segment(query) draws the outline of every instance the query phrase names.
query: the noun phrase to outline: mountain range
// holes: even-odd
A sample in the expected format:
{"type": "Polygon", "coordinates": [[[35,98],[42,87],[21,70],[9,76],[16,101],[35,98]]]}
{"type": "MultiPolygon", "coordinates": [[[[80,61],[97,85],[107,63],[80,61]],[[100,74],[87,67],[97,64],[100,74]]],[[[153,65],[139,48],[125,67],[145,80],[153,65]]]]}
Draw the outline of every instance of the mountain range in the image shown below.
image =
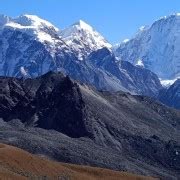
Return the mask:
{"type": "Polygon", "coordinates": [[[178,26],[180,22],[180,14],[174,14],[155,21],[151,26],[141,27],[136,36],[115,46],[111,45],[101,34],[88,24],[81,20],[62,30],[57,28],[53,24],[34,15],[23,15],[13,18],[4,15],[0,15],[0,142],[18,147],[36,155],[57,161],[82,165],[87,165],[129,172],[164,179],[178,179],[180,175],[180,112],[180,103],[179,56],[180,34],[178,26]]]}
{"type": "Polygon", "coordinates": [[[179,32],[178,27],[180,19],[179,13],[164,17],[163,17],[156,21],[150,26],[141,27],[135,37],[129,40],[125,40],[117,46],[112,45],[99,33],[88,24],[81,20],[74,24],[63,30],[60,30],[49,22],[34,15],[23,15],[13,18],[3,15],[0,16],[0,35],[1,33],[0,42],[1,47],[0,56],[0,70],[1,75],[12,76],[21,76],[21,75],[33,77],[44,74],[49,70],[54,70],[63,71],[69,73],[66,63],[70,65],[71,61],[77,66],[84,62],[91,53],[103,48],[107,48],[111,52],[115,54],[117,63],[121,60],[128,61],[134,65],[146,68],[157,74],[160,80],[173,80],[179,78],[179,65],[178,56],[179,32]]]}
{"type": "Polygon", "coordinates": [[[110,44],[96,31],[89,25],[82,21],[74,24],[68,28],[62,31],[58,29],[50,23],[36,16],[30,15],[23,15],[16,18],[12,18],[2,15],[0,18],[0,75],[4,76],[23,77],[27,78],[30,77],[36,77],[44,74],[50,71],[59,71],[64,73],[75,79],[93,86],[100,90],[107,90],[116,91],[121,90],[135,94],[141,94],[151,96],[156,96],[162,87],[158,78],[153,72],[139,66],[135,66],[125,61],[120,61],[115,57],[110,44]]]}

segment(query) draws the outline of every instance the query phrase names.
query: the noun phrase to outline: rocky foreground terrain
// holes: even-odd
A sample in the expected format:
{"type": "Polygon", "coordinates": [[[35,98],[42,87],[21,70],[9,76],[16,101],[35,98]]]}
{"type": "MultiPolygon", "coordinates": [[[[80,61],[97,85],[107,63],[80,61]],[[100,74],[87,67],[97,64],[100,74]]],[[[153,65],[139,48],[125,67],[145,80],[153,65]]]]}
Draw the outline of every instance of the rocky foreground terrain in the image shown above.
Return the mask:
{"type": "Polygon", "coordinates": [[[90,87],[71,80],[70,78],[59,73],[50,72],[35,79],[22,79],[3,77],[0,78],[1,87],[0,92],[0,142],[16,146],[34,154],[62,162],[66,162],[83,165],[87,165],[131,172],[138,174],[147,175],[164,179],[178,179],[180,175],[180,111],[165,106],[151,98],[140,96],[133,96],[128,93],[120,92],[116,92],[112,93],[103,91],[99,92],[90,87]]]}

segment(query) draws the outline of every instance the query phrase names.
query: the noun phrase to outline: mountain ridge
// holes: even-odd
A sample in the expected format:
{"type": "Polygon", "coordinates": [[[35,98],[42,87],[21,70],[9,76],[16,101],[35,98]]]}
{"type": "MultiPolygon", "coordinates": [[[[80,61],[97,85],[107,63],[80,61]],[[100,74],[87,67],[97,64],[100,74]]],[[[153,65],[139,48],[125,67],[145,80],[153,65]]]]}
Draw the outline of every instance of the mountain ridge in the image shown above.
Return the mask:
{"type": "Polygon", "coordinates": [[[28,77],[34,78],[42,75],[50,71],[59,71],[69,76],[74,79],[94,86],[100,90],[110,90],[115,91],[122,90],[130,92],[134,94],[140,94],[152,96],[157,96],[157,93],[162,87],[156,75],[145,69],[141,69],[129,64],[121,68],[121,63],[115,58],[111,49],[107,47],[109,44],[100,34],[91,27],[82,21],[75,25],[71,26],[66,30],[57,30],[52,24],[33,15],[23,15],[14,19],[4,16],[0,19],[6,19],[4,28],[0,29],[0,76],[8,76],[30,78],[28,77]],[[102,53],[101,58],[102,62],[96,63],[92,63],[96,58],[95,56],[102,53]],[[65,39],[66,35],[70,42],[69,46],[65,39]],[[104,54],[105,49],[107,49],[108,54],[104,54]],[[61,32],[64,33],[64,38],[61,36],[61,32]],[[112,69],[117,69],[115,74],[112,69]],[[141,76],[144,74],[147,78],[147,79],[141,76]],[[13,22],[8,24],[6,21],[13,22]],[[139,82],[137,76],[141,77],[140,78],[139,82]],[[149,86],[146,81],[148,78],[149,86]],[[92,53],[94,59],[92,59],[92,53]]]}
{"type": "Polygon", "coordinates": [[[77,51],[79,53],[78,56],[79,59],[82,60],[94,51],[98,51],[97,50],[105,47],[111,49],[112,45],[105,40],[106,39],[102,36],[88,24],[82,20],[79,20],[79,21],[73,24],[69,27],[61,31],[60,34],[61,38],[71,47],[77,51]]]}
{"type": "Polygon", "coordinates": [[[180,112],[174,109],[170,108],[151,98],[143,96],[132,95],[121,91],[117,92],[98,91],[84,84],[80,84],[59,73],[50,72],[38,78],[25,80],[15,78],[1,77],[0,104],[0,131],[1,137],[0,142],[16,146],[32,153],[48,157],[58,161],[79,164],[110,168],[116,170],[123,170],[136,173],[164,178],[172,178],[179,177],[180,151],[180,132],[180,112]]]}
{"type": "Polygon", "coordinates": [[[149,69],[153,72],[157,74],[160,79],[165,80],[171,80],[175,79],[179,77],[179,71],[180,73],[178,57],[180,38],[179,40],[180,34],[179,29],[180,17],[178,13],[167,16],[163,17],[155,21],[152,25],[141,30],[134,37],[128,41],[120,44],[119,47],[115,48],[114,53],[115,51],[116,56],[123,60],[127,60],[135,65],[140,60],[142,61],[144,66],[149,69]]]}

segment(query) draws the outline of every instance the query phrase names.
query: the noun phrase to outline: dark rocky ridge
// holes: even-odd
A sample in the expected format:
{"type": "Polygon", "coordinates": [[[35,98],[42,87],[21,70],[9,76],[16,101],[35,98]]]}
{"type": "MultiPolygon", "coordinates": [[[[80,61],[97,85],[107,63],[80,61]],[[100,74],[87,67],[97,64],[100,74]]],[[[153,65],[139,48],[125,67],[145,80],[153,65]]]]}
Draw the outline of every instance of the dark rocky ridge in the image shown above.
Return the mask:
{"type": "Polygon", "coordinates": [[[161,177],[168,179],[178,179],[180,168],[180,111],[169,108],[150,98],[141,96],[133,96],[128,93],[120,92],[113,93],[107,92],[99,92],[85,85],[81,85],[62,75],[51,72],[35,79],[29,79],[25,80],[21,79],[0,77],[1,86],[0,95],[0,118],[2,118],[0,125],[0,142],[17,146],[33,153],[49,157],[59,161],[103,167],[119,170],[125,170],[142,174],[161,177]]]}
{"type": "Polygon", "coordinates": [[[82,130],[86,129],[84,127],[84,106],[80,92],[77,84],[72,82],[69,78],[62,75],[61,74],[57,75],[50,72],[41,78],[38,78],[34,80],[30,79],[23,81],[23,79],[17,79],[5,78],[4,80],[0,80],[4,85],[4,87],[1,87],[1,91],[7,95],[5,96],[1,96],[1,100],[0,111],[1,116],[5,121],[9,121],[13,119],[19,119],[28,126],[35,126],[40,127],[46,129],[53,129],[61,132],[71,137],[80,137],[88,134],[82,130]]]}

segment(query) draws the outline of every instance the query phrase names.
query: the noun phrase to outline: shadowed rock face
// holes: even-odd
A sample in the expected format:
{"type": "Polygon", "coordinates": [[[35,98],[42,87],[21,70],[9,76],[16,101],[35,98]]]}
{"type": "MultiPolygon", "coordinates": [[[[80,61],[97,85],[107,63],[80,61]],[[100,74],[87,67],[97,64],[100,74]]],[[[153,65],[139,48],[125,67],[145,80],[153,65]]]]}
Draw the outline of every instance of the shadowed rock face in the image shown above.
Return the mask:
{"type": "Polygon", "coordinates": [[[0,112],[1,116],[5,121],[9,121],[13,119],[19,119],[28,126],[33,126],[40,127],[46,129],[53,129],[61,132],[71,137],[75,137],[86,136],[88,132],[85,132],[84,123],[84,105],[78,86],[69,79],[69,77],[64,77],[62,74],[56,75],[51,72],[42,77],[35,80],[27,79],[29,80],[24,81],[21,79],[15,79],[7,78],[3,80],[1,77],[1,82],[6,85],[2,88],[2,92],[4,92],[4,95],[1,95],[1,103],[0,112]]]}
{"type": "MultiPolygon", "coordinates": [[[[118,79],[121,85],[126,91],[126,92],[130,92],[132,94],[136,94],[148,96],[152,97],[156,97],[158,94],[159,90],[161,90],[162,86],[157,75],[152,72],[149,70],[139,66],[135,66],[130,63],[126,61],[118,60],[112,52],[110,52],[107,48],[103,48],[101,49],[96,51],[90,54],[88,58],[87,57],[87,62],[91,64],[91,65],[100,69],[109,73],[109,76],[112,76],[118,79]]],[[[110,89],[104,88],[98,88],[101,90],[108,90],[110,89]]],[[[119,89],[113,89],[117,91],[120,90],[125,90],[121,89],[123,88],[119,89]]]]}
{"type": "Polygon", "coordinates": [[[107,92],[99,92],[85,85],[80,84],[60,74],[50,72],[38,78],[26,80],[0,77],[1,86],[0,101],[0,118],[2,118],[0,125],[0,141],[17,146],[35,154],[38,154],[52,158],[59,161],[66,162],[103,167],[119,170],[124,170],[136,173],[167,178],[174,178],[179,177],[180,157],[180,112],[176,110],[169,108],[150,98],[141,96],[133,96],[128,93],[120,92],[113,93],[107,92]]]}
{"type": "Polygon", "coordinates": [[[159,100],[163,103],[171,107],[175,108],[180,109],[180,80],[179,78],[176,82],[167,89],[160,91],[159,96],[159,100]]]}

